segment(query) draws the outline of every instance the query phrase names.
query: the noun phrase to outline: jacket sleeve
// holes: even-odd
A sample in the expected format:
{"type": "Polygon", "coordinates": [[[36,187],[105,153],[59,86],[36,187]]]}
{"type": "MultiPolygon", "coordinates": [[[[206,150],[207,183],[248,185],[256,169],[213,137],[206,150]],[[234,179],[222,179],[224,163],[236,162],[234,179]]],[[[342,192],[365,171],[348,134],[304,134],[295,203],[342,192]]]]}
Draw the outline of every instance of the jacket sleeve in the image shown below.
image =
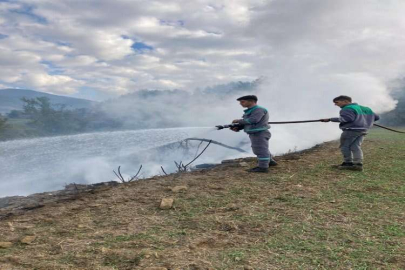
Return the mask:
{"type": "Polygon", "coordinates": [[[354,111],[350,109],[345,109],[347,110],[341,110],[340,113],[340,117],[338,118],[331,118],[331,121],[334,122],[347,123],[355,121],[356,117],[356,115],[354,111]]]}
{"type": "Polygon", "coordinates": [[[251,113],[248,118],[244,119],[243,119],[238,123],[244,125],[255,124],[259,122],[267,112],[267,111],[264,110],[260,108],[258,108],[251,113]]]}
{"type": "Polygon", "coordinates": [[[340,118],[338,117],[334,118],[330,118],[330,121],[333,122],[340,122],[340,118]]]}

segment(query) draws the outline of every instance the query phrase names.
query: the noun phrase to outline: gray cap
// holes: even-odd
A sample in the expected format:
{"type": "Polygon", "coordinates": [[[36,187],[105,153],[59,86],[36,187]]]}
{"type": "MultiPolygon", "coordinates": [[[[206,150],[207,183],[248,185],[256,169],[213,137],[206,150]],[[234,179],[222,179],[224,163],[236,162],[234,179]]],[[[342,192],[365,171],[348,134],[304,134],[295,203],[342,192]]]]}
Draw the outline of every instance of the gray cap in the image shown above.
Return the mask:
{"type": "Polygon", "coordinates": [[[246,100],[254,100],[256,103],[258,100],[257,96],[253,95],[245,95],[247,96],[243,96],[237,99],[237,101],[246,100]]]}

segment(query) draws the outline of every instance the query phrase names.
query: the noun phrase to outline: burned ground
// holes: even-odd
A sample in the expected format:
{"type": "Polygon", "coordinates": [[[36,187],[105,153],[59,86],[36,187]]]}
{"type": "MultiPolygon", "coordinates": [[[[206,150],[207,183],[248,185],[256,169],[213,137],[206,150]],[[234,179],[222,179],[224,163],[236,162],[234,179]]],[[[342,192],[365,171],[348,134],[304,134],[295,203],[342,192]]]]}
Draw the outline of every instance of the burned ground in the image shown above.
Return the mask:
{"type": "Polygon", "coordinates": [[[46,203],[40,208],[29,210],[24,213],[3,218],[0,223],[0,269],[298,269],[405,269],[405,141],[402,135],[391,134],[381,131],[374,131],[366,140],[364,146],[366,159],[365,172],[341,171],[330,168],[331,164],[339,163],[340,159],[337,142],[329,142],[311,150],[278,158],[279,165],[271,169],[270,174],[248,174],[245,165],[254,166],[254,159],[248,158],[211,169],[176,175],[163,176],[99,189],[93,192],[79,195],[73,200],[46,203]],[[174,204],[171,209],[163,210],[159,208],[162,198],[174,198],[174,204]],[[176,191],[175,186],[184,186],[176,191]]]}

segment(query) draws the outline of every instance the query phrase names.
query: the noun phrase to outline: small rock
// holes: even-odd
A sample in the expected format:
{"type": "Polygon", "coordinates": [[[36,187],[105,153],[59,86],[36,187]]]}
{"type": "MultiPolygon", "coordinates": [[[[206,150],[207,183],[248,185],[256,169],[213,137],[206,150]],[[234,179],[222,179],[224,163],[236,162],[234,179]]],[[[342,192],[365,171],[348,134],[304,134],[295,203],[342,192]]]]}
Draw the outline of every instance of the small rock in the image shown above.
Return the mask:
{"type": "Polygon", "coordinates": [[[203,164],[199,164],[195,166],[195,169],[206,169],[215,167],[217,164],[205,163],[203,164]]]}
{"type": "Polygon", "coordinates": [[[27,230],[31,229],[35,227],[34,225],[20,225],[16,228],[23,230],[27,230]]]}
{"type": "Polygon", "coordinates": [[[159,208],[164,210],[169,209],[171,209],[173,207],[174,199],[172,198],[163,198],[161,201],[160,206],[159,208]]]}
{"type": "Polygon", "coordinates": [[[186,186],[176,186],[172,188],[171,187],[171,191],[177,193],[179,192],[188,190],[188,187],[186,186]]]}
{"type": "Polygon", "coordinates": [[[34,240],[35,242],[36,236],[25,236],[20,242],[24,244],[31,244],[34,240]]]}
{"type": "Polygon", "coordinates": [[[12,242],[0,242],[0,248],[9,248],[13,245],[12,242]]]}
{"type": "Polygon", "coordinates": [[[156,259],[157,258],[159,257],[157,253],[149,250],[145,250],[147,251],[144,251],[144,258],[148,259],[152,257],[153,255],[156,259]]]}
{"type": "Polygon", "coordinates": [[[8,225],[10,229],[10,231],[14,232],[15,230],[15,229],[12,223],[10,222],[8,222],[8,225]]]}
{"type": "Polygon", "coordinates": [[[245,162],[241,162],[240,161],[239,166],[244,167],[249,167],[249,164],[245,162]]]}
{"type": "Polygon", "coordinates": [[[244,266],[244,270],[254,270],[254,268],[250,266],[244,266]]]}
{"type": "Polygon", "coordinates": [[[145,268],[145,270],[167,270],[167,268],[163,267],[149,267],[145,268]]]}
{"type": "Polygon", "coordinates": [[[203,267],[202,267],[195,263],[191,263],[193,264],[189,264],[188,268],[191,270],[203,270],[203,267]]]}
{"type": "Polygon", "coordinates": [[[23,205],[22,208],[24,210],[33,210],[39,208],[44,207],[44,204],[41,204],[37,202],[32,202],[34,203],[28,203],[23,205]]]}
{"type": "Polygon", "coordinates": [[[228,159],[230,160],[222,160],[221,163],[224,164],[236,163],[236,161],[232,159],[228,159]]]}
{"type": "MultiPolygon", "coordinates": [[[[2,257],[4,258],[4,261],[12,263],[17,264],[21,261],[20,260],[18,256],[13,256],[10,255],[2,257]]],[[[15,269],[13,268],[4,268],[7,269],[15,269]]]]}
{"type": "Polygon", "coordinates": [[[95,203],[87,205],[90,207],[94,207],[94,208],[103,206],[103,204],[100,204],[95,203]]]}
{"type": "Polygon", "coordinates": [[[241,208],[236,204],[232,203],[228,205],[227,204],[226,210],[231,211],[235,211],[241,208]]]}

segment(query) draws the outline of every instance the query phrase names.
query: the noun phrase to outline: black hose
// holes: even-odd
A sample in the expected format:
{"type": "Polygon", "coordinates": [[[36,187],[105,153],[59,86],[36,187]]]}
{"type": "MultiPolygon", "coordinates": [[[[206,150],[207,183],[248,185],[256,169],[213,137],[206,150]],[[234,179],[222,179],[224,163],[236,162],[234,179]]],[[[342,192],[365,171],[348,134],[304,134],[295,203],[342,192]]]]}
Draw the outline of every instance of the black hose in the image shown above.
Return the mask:
{"type": "Polygon", "coordinates": [[[395,132],[405,134],[405,132],[389,128],[381,125],[375,124],[373,125],[384,129],[385,129],[395,132]]]}
{"type": "MultiPolygon", "coordinates": [[[[268,122],[268,124],[284,124],[301,123],[318,122],[322,122],[322,120],[305,120],[301,121],[293,121],[275,122],[268,122]]],[[[397,130],[387,127],[377,124],[374,123],[374,127],[375,126],[391,131],[398,133],[400,133],[405,134],[405,132],[397,130]]]]}
{"type": "MultiPolygon", "coordinates": [[[[293,121],[275,122],[268,122],[268,124],[286,124],[301,123],[318,122],[322,122],[322,120],[305,120],[301,121],[293,121]]],[[[377,124],[374,123],[374,127],[375,126],[391,131],[398,133],[400,133],[405,134],[405,132],[397,130],[387,127],[377,124]]]]}
{"type": "MultiPolygon", "coordinates": [[[[272,122],[268,122],[268,124],[286,124],[303,123],[318,122],[322,122],[322,120],[320,119],[318,120],[308,120],[294,121],[290,121],[272,122]]],[[[405,132],[397,130],[390,128],[377,124],[374,123],[374,127],[375,126],[391,131],[398,133],[405,134],[405,132]]],[[[224,126],[216,126],[218,129],[227,128],[230,126],[228,125],[224,126]]]]}
{"type": "Polygon", "coordinates": [[[292,121],[276,122],[268,122],[268,124],[285,124],[300,123],[318,122],[320,122],[323,120],[305,120],[301,121],[292,121]]]}

